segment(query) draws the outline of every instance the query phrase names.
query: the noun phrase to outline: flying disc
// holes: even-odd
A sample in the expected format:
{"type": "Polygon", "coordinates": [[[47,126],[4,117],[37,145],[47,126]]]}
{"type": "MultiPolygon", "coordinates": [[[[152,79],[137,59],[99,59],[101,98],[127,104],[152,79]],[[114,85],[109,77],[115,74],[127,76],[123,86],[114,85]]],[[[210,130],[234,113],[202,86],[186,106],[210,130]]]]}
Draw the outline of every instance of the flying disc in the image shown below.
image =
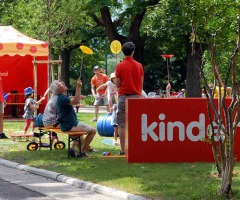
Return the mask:
{"type": "Polygon", "coordinates": [[[103,138],[105,139],[102,139],[102,143],[109,146],[114,146],[113,140],[107,138],[103,138]]]}
{"type": "Polygon", "coordinates": [[[171,58],[175,55],[169,54],[165,54],[161,55],[163,58],[171,58]]]}
{"type": "Polygon", "coordinates": [[[118,54],[121,50],[121,43],[117,40],[115,40],[111,42],[110,47],[111,50],[113,54],[118,54]]]}
{"type": "Polygon", "coordinates": [[[83,53],[88,54],[93,54],[93,50],[86,46],[82,45],[81,44],[80,49],[81,49],[83,53]]]}

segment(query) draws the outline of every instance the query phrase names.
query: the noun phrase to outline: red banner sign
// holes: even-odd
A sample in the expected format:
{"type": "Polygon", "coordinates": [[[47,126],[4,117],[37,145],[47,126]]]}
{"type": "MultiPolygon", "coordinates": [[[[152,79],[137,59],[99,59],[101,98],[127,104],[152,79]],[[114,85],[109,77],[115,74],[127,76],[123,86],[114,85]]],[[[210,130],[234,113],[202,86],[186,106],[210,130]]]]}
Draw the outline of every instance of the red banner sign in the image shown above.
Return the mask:
{"type": "MultiPolygon", "coordinates": [[[[207,103],[206,99],[191,99],[183,98],[181,99],[128,99],[126,103],[127,151],[127,156],[128,162],[135,162],[139,163],[144,162],[212,162],[214,161],[211,144],[206,141],[209,128],[209,122],[207,110],[207,103]]],[[[240,161],[240,148],[235,148],[235,155],[238,161],[240,161]]],[[[235,145],[240,145],[240,137],[238,133],[235,139],[235,145]]],[[[218,141],[218,137],[215,135],[215,141],[218,141]]]]}

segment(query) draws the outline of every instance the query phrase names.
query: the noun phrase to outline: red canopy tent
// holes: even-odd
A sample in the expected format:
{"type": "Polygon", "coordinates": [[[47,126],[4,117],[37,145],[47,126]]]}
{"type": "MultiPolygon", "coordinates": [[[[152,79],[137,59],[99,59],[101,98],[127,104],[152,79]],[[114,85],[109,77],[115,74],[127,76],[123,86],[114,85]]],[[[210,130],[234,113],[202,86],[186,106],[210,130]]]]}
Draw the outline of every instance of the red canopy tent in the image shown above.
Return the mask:
{"type": "MultiPolygon", "coordinates": [[[[15,29],[11,26],[0,26],[0,72],[2,77],[3,83],[3,88],[5,93],[15,92],[16,94],[9,96],[7,103],[13,107],[14,103],[24,103],[23,93],[25,87],[30,87],[34,88],[35,92],[35,99],[40,96],[43,96],[45,91],[48,87],[48,66],[47,62],[42,62],[44,63],[36,65],[32,63],[36,60],[48,60],[48,45],[46,42],[34,39],[27,36],[21,33],[15,29]]],[[[45,99],[41,105],[39,111],[42,113],[47,101],[45,99]]],[[[5,114],[8,114],[12,108],[8,105],[5,110],[5,114]]],[[[17,105],[20,109],[20,115],[23,114],[23,105],[17,105]]]]}

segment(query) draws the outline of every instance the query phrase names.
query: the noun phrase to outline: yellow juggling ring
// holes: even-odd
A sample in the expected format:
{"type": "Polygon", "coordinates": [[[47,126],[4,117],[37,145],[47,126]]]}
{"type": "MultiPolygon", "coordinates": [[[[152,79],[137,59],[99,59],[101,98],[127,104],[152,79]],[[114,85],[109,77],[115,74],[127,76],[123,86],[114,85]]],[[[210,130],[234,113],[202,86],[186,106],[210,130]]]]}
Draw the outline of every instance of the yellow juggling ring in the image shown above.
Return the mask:
{"type": "Polygon", "coordinates": [[[111,42],[110,47],[111,50],[113,54],[118,54],[121,50],[121,43],[117,40],[115,40],[111,42]]]}
{"type": "Polygon", "coordinates": [[[83,53],[88,54],[93,54],[93,50],[86,46],[82,45],[81,44],[80,49],[81,49],[83,53]]]}

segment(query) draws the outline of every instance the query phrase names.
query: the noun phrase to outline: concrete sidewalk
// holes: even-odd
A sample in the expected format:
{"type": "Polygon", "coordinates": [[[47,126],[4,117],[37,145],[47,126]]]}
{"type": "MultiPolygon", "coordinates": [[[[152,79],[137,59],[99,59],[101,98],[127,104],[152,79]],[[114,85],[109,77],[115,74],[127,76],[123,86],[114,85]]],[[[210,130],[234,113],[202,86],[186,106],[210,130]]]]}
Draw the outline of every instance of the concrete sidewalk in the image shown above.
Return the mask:
{"type": "MultiPolygon", "coordinates": [[[[94,113],[95,111],[95,107],[91,105],[81,105],[81,106],[78,110],[79,113],[94,113]]],[[[99,113],[107,113],[106,106],[99,106],[99,113]]]]}

